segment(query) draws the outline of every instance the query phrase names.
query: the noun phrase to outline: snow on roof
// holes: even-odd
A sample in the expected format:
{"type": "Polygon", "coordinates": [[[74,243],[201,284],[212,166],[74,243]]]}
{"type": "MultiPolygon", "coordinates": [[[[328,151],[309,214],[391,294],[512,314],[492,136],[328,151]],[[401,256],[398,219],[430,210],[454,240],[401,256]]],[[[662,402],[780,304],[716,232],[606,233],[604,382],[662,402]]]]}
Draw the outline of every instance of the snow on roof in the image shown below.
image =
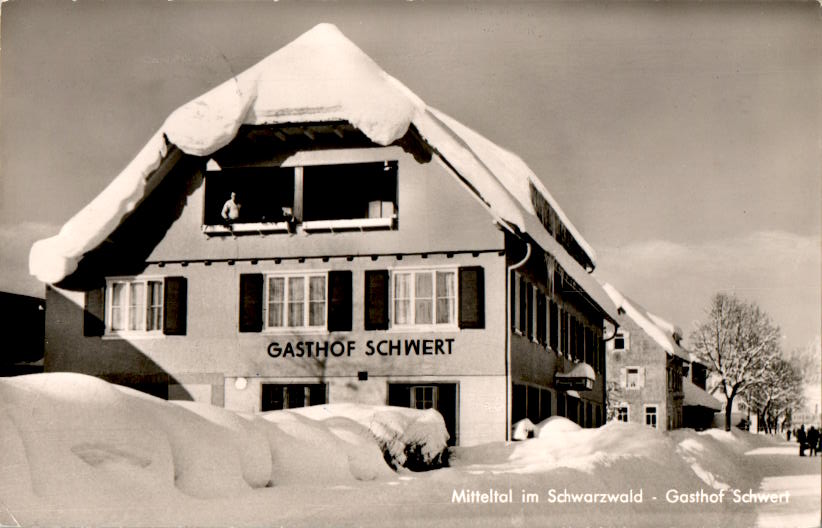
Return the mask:
{"type": "Polygon", "coordinates": [[[721,410],[722,406],[721,402],[712,396],[706,391],[696,385],[687,378],[683,378],[683,392],[684,394],[683,405],[688,406],[696,406],[705,407],[717,411],[721,410]]]}
{"type": "Polygon", "coordinates": [[[575,365],[569,372],[563,373],[557,373],[555,377],[566,378],[580,378],[597,379],[593,368],[588,364],[583,362],[575,365]]]}
{"type": "Polygon", "coordinates": [[[387,145],[403,136],[411,124],[415,125],[423,137],[477,192],[501,224],[530,234],[543,248],[557,257],[563,267],[605,309],[599,286],[565,250],[547,233],[536,215],[529,193],[531,183],[544,197],[593,263],[595,254],[536,176],[519,157],[503,149],[446,115],[430,107],[397,80],[389,75],[331,24],[319,24],[262,61],[174,111],[135,158],[100,195],[68,221],[56,236],[36,242],[30,251],[29,271],[45,283],[56,283],[73,273],[84,254],[98,246],[155,186],[147,184],[169,152],[169,142],[188,155],[207,156],[231,142],[242,125],[263,125],[287,123],[348,121],[377,144],[387,145]]]}
{"type": "Polygon", "coordinates": [[[649,312],[641,306],[623,295],[609,283],[603,283],[602,288],[618,308],[624,310],[627,316],[667,352],[690,362],[690,353],[679,345],[674,333],[678,331],[681,337],[681,331],[676,326],[649,312]]]}

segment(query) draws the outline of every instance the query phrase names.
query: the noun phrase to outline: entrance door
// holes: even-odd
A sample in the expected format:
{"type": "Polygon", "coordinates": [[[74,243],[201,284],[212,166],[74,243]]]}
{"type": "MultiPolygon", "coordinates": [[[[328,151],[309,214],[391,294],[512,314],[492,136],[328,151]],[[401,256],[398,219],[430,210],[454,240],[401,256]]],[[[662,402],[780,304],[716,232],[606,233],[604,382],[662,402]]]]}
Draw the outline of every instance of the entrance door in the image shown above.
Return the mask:
{"type": "Polygon", "coordinates": [[[458,383],[420,383],[412,384],[388,383],[388,405],[420,409],[436,409],[443,417],[449,436],[448,445],[453,446],[458,444],[458,430],[457,426],[458,418],[458,383]]]}

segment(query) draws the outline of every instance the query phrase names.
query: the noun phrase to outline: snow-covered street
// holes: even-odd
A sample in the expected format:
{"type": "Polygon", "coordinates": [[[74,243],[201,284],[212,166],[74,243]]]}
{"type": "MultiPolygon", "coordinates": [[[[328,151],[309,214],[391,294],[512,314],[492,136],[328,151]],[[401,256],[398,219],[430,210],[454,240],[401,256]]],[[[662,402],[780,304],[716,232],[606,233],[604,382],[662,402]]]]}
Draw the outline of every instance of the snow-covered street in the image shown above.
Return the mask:
{"type": "Polygon", "coordinates": [[[820,458],[800,458],[795,444],[742,432],[678,430],[668,434],[637,425],[615,423],[596,429],[583,429],[563,418],[552,418],[536,426],[535,437],[526,441],[454,448],[449,467],[419,473],[391,470],[382,455],[399,466],[413,444],[424,461],[443,448],[443,426],[437,415],[401,409],[344,404],[312,407],[297,412],[278,411],[251,416],[199,404],[166,402],[80,374],[50,374],[0,379],[0,468],[0,524],[14,526],[48,525],[345,526],[712,526],[818,527],[820,512],[820,458]]]}

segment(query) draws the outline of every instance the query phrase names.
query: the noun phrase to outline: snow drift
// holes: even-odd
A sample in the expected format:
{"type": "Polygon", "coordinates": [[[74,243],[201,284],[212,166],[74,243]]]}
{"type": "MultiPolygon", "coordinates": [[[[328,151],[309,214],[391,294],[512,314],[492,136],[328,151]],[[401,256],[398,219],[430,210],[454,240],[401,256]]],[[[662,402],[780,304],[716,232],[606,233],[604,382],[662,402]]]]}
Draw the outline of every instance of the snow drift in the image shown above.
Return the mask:
{"type": "Polygon", "coordinates": [[[61,508],[80,503],[93,503],[104,497],[107,503],[127,505],[136,496],[154,498],[184,495],[197,498],[234,497],[258,488],[315,482],[319,478],[325,483],[346,483],[387,478],[394,474],[384,460],[382,448],[386,444],[398,468],[406,461],[401,457],[407,445],[419,445],[430,461],[440,456],[448,437],[441,416],[421,411],[350,405],[337,409],[333,406],[312,408],[316,418],[283,410],[250,416],[195,402],[169,402],[81,374],[54,373],[0,379],[0,467],[4,467],[0,495],[4,500],[42,498],[61,508]],[[345,416],[374,417],[371,429],[345,416]]]}
{"type": "MultiPolygon", "coordinates": [[[[564,418],[554,417],[533,426],[534,439],[452,448],[449,467],[422,473],[390,470],[386,459],[398,466],[412,453],[429,462],[435,461],[448,439],[440,416],[435,413],[381,406],[339,404],[247,415],[193,402],[169,402],[84,375],[53,373],[0,379],[0,525],[240,526],[281,525],[386,526],[403,519],[414,525],[485,526],[520,524],[526,515],[532,525],[591,525],[591,506],[576,504],[455,504],[451,500],[454,490],[514,490],[607,493],[642,490],[647,502],[640,504],[598,504],[593,518],[610,525],[643,526],[673,525],[748,526],[756,524],[756,510],[725,505],[675,505],[651,501],[650,496],[663,497],[668,489],[689,490],[758,487],[761,479],[752,453],[787,447],[796,461],[794,446],[743,432],[681,430],[667,433],[635,424],[614,423],[595,429],[584,429],[564,418]]],[[[807,514],[818,519],[818,502],[808,501],[807,514]]],[[[768,512],[778,520],[782,509],[768,512]]]]}

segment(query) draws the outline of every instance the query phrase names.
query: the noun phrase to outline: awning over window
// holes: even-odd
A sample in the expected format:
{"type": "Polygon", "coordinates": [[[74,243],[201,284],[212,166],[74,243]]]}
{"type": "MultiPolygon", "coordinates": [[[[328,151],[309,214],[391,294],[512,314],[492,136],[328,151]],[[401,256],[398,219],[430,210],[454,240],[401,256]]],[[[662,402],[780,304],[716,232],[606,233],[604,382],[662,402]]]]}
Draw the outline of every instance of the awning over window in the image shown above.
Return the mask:
{"type": "Polygon", "coordinates": [[[557,389],[562,389],[567,391],[576,390],[580,390],[584,391],[591,390],[596,379],[595,371],[588,363],[578,363],[568,373],[555,373],[555,385],[557,389]]]}

